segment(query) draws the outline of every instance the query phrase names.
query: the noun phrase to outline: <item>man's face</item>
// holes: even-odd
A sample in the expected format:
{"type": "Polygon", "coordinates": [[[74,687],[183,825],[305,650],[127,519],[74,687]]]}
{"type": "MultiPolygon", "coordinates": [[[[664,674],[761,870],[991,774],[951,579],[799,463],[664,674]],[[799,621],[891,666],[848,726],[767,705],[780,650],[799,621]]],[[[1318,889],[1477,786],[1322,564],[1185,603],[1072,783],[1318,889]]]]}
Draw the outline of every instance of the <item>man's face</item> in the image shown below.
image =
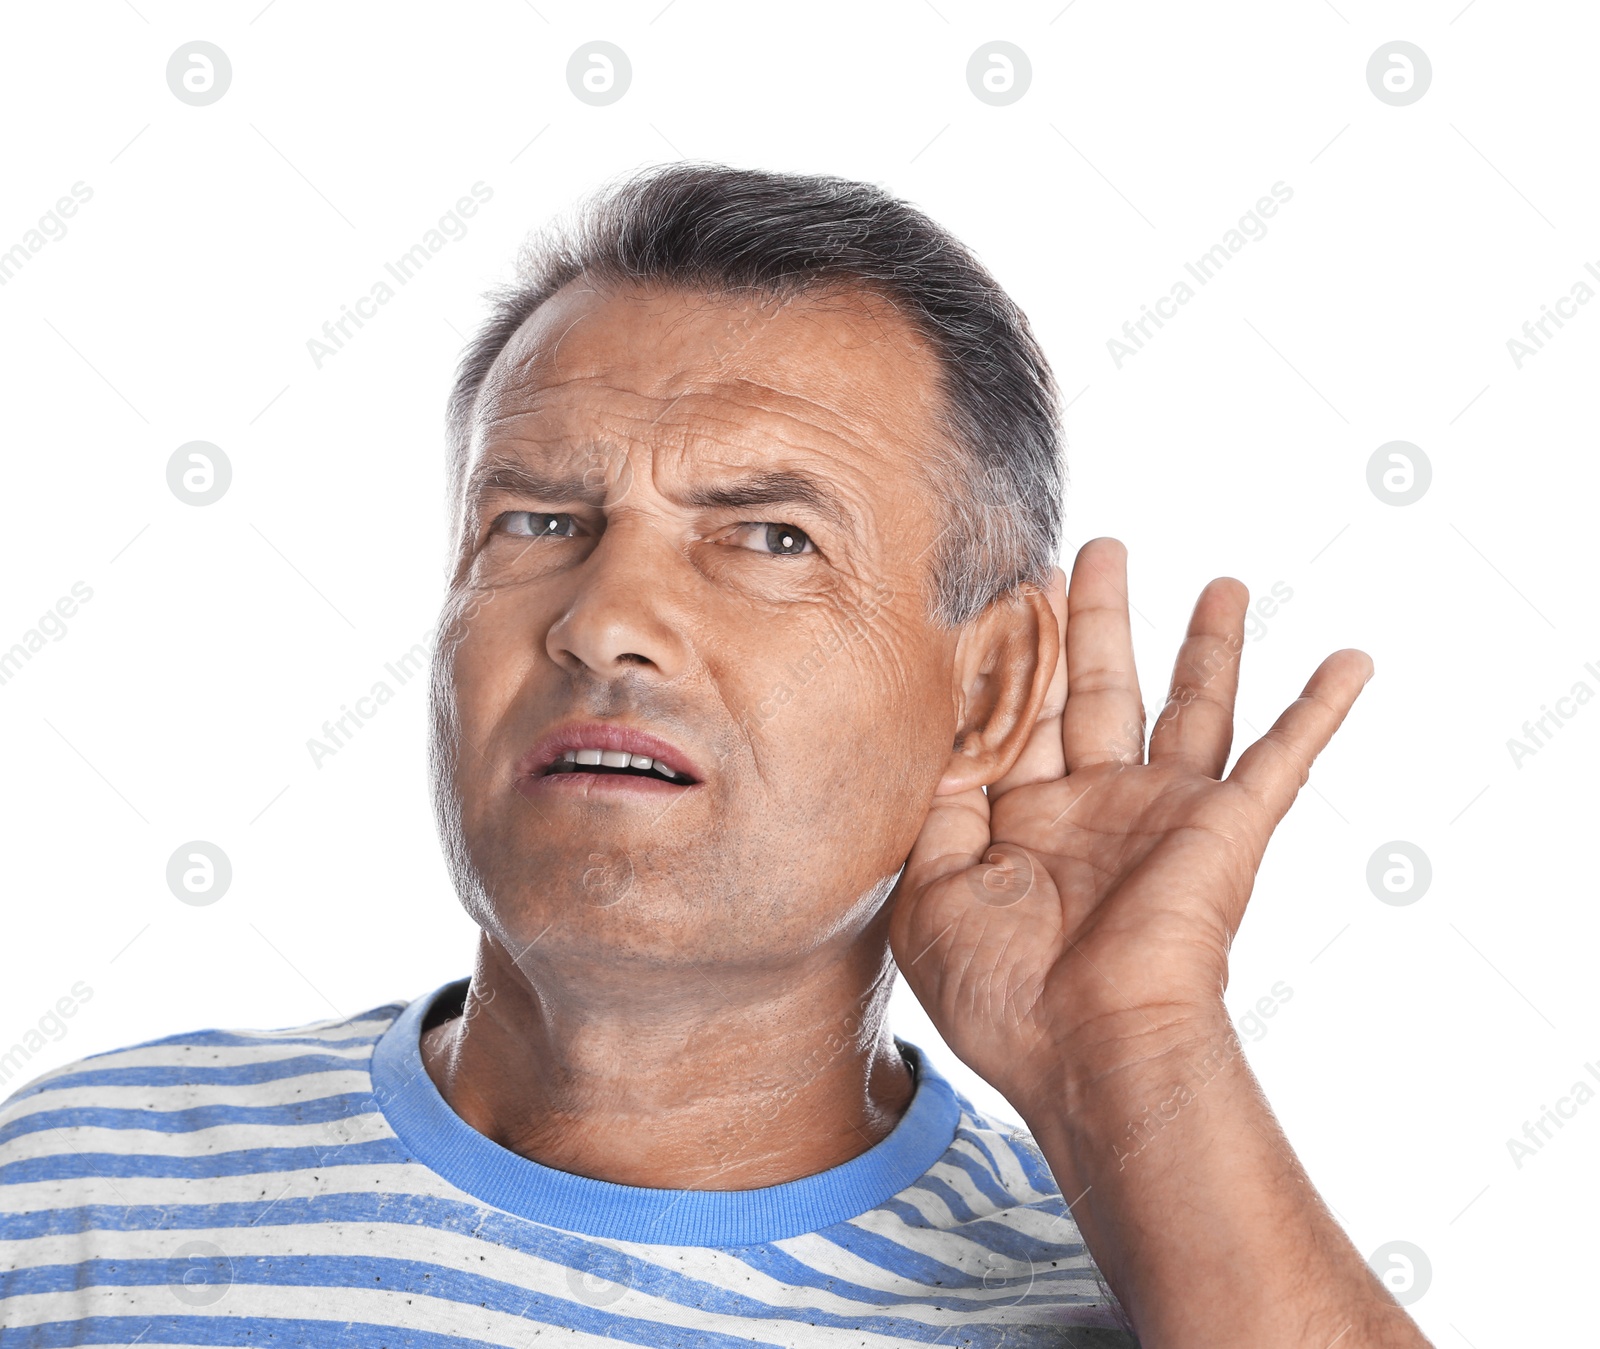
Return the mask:
{"type": "Polygon", "coordinates": [[[850,942],[880,907],[950,756],[956,713],[950,679],[957,634],[928,625],[929,571],[943,520],[923,474],[939,404],[935,359],[906,322],[875,297],[853,293],[758,304],[670,291],[595,286],[580,279],[539,308],[503,351],[480,395],[462,508],[462,546],[452,587],[453,639],[442,643],[436,690],[437,792],[457,880],[470,913],[513,954],[571,969],[712,962],[772,969],[828,943],[850,942]],[[605,742],[595,727],[654,735],[678,778],[548,769],[551,756],[605,742]]]}

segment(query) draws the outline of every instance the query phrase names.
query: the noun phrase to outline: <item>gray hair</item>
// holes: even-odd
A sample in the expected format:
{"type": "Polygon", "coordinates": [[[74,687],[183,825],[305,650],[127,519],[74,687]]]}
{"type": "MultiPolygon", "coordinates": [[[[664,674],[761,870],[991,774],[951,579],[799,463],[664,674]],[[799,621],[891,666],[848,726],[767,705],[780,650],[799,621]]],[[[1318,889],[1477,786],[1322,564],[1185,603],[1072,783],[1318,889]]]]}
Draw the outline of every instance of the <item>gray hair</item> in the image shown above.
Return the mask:
{"type": "Polygon", "coordinates": [[[1043,584],[1059,553],[1064,475],[1058,387],[1024,314],[970,251],[925,214],[874,185],[831,176],[797,175],[682,162],[643,170],[610,184],[581,206],[573,220],[535,233],[522,248],[514,282],[490,293],[491,311],[461,357],[448,405],[451,498],[458,501],[470,449],[477,396],[496,359],[529,315],[564,285],[577,278],[670,286],[715,295],[745,290],[778,300],[830,287],[860,287],[891,302],[929,343],[939,362],[942,443],[924,471],[945,519],[932,550],[930,616],[938,624],[958,626],[1022,583],[1043,584]]]}

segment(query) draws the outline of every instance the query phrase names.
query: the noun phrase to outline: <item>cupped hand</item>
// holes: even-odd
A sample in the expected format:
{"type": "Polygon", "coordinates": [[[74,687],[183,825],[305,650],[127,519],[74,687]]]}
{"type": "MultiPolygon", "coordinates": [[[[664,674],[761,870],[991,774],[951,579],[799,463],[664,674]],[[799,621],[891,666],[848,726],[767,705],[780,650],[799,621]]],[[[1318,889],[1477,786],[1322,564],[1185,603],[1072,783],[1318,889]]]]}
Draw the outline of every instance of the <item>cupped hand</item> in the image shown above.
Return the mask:
{"type": "Polygon", "coordinates": [[[1048,594],[1060,639],[1053,679],[1030,737],[1006,775],[989,786],[937,794],[892,898],[890,941],[898,966],[952,1051],[1017,1105],[1050,1088],[1074,1059],[1107,1071],[1191,1026],[1212,1029],[1221,1017],[1229,947],[1240,925],[1268,839],[1373,671],[1368,655],[1350,648],[1324,659],[1300,695],[1227,772],[1248,593],[1242,582],[1220,577],[1203,588],[1177,657],[1169,697],[1148,737],[1131,641],[1124,546],[1106,537],[1082,546],[1069,584],[1057,568],[1048,594]]]}

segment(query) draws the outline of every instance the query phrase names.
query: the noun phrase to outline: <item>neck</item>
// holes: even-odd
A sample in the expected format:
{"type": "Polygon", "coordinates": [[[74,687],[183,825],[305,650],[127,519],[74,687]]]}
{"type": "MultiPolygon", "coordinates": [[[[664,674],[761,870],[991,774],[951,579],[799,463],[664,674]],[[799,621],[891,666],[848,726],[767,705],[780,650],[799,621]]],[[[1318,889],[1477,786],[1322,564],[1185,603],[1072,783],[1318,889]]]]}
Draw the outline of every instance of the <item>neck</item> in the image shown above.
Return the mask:
{"type": "Polygon", "coordinates": [[[914,1094],[912,1073],[894,1046],[885,1017],[895,969],[885,942],[864,932],[844,957],[796,970],[730,973],[717,967],[663,974],[659,987],[633,973],[607,981],[605,970],[574,970],[568,961],[516,965],[498,942],[484,934],[462,1013],[423,1033],[423,1064],[445,1100],[468,1125],[513,1152],[558,1170],[625,1185],[669,1189],[740,1190],[785,1183],[843,1164],[880,1142],[897,1124],[914,1094]]]}

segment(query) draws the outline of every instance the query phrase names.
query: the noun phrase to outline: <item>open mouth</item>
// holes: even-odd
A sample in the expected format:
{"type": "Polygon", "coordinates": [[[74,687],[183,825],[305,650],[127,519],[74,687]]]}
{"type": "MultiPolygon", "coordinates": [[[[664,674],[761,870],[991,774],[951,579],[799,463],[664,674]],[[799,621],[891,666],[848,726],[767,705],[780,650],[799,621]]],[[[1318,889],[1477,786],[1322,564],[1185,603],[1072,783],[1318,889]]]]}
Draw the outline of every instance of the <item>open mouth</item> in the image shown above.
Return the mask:
{"type": "Polygon", "coordinates": [[[647,756],[631,754],[624,751],[608,751],[584,749],[566,751],[546,768],[540,776],[550,776],[577,772],[601,775],[634,776],[682,785],[690,785],[694,780],[687,775],[673,770],[647,756]]]}

